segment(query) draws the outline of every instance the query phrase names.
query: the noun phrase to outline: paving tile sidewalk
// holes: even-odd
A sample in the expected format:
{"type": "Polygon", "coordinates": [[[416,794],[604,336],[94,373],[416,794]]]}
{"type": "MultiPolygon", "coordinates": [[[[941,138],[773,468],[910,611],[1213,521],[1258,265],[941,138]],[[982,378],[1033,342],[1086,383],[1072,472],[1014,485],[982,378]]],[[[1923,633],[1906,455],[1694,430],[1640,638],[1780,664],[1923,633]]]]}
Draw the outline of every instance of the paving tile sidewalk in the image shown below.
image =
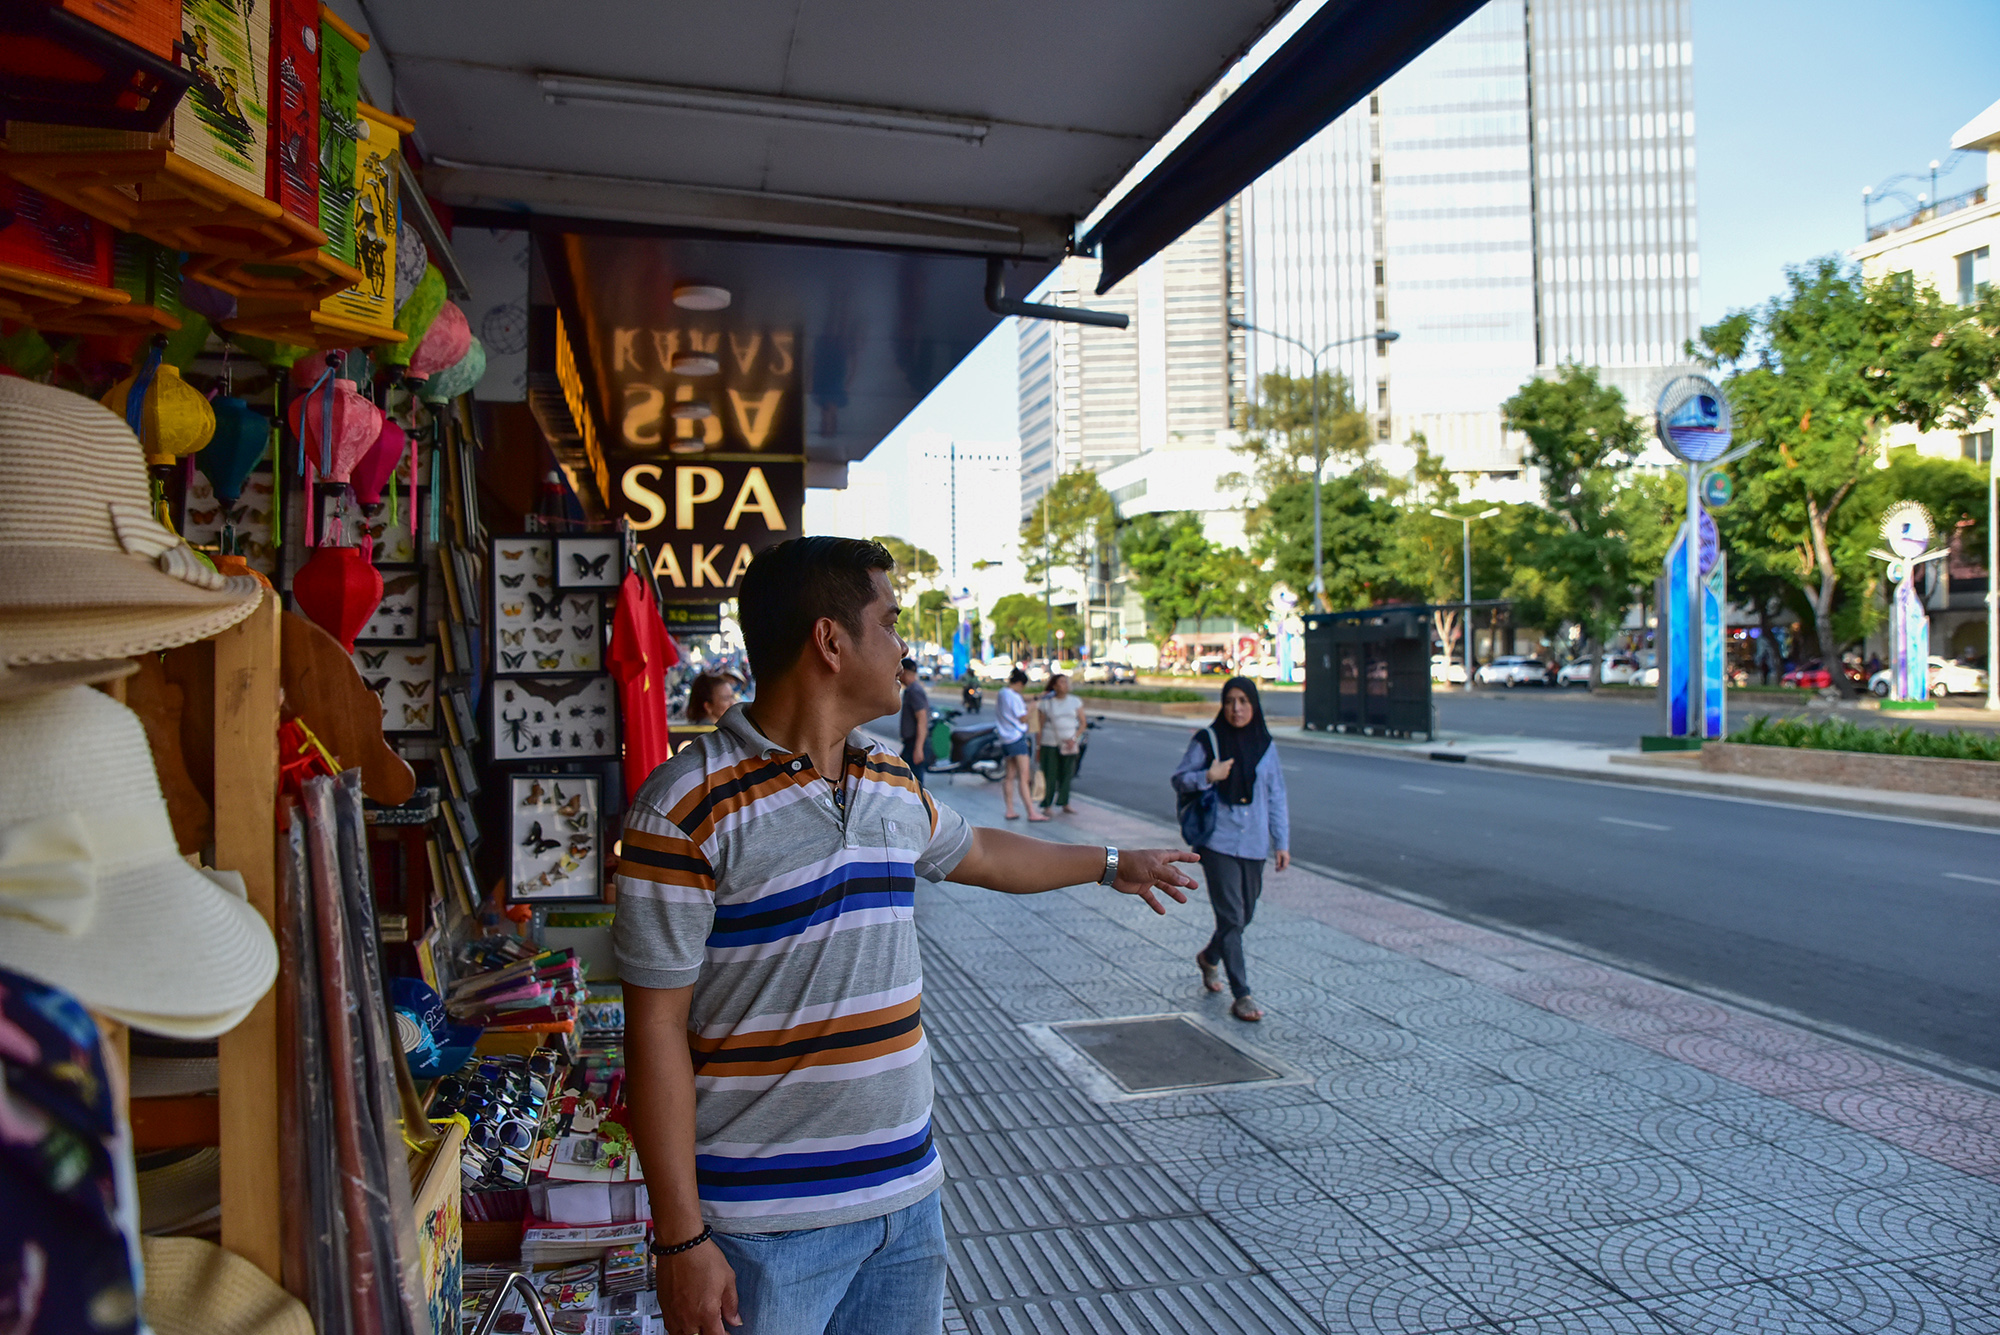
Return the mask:
{"type": "MultiPolygon", "coordinates": [[[[1271,876],[1248,942],[1253,982],[1270,1018],[1241,1036],[1310,1081],[1099,1104],[1050,1063],[1022,1026],[1067,1019],[1190,1012],[1227,1027],[1226,999],[1202,992],[1191,960],[1213,924],[1199,896],[1161,920],[1137,902],[1090,886],[1019,899],[950,885],[919,887],[918,908],[952,1251],[948,1330],[1391,1332],[2000,1332],[2000,1097],[1553,950],[1295,869],[1271,876]]],[[[1171,830],[1084,800],[1078,816],[1031,827],[1036,834],[1136,847],[1172,842],[1171,830]]],[[[997,787],[964,780],[935,790],[976,823],[1001,825],[997,787]]]]}

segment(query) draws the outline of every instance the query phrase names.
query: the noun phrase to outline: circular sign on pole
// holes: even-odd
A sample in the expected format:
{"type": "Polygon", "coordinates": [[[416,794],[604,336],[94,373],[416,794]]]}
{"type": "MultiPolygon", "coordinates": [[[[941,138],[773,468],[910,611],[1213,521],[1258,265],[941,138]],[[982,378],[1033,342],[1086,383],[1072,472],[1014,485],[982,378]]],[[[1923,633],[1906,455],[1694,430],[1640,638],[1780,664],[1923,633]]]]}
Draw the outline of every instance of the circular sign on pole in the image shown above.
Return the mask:
{"type": "Polygon", "coordinates": [[[1656,432],[1663,445],[1682,462],[1701,464],[1715,459],[1727,449],[1731,438],[1733,419],[1728,402],[1721,389],[1705,376],[1687,375],[1674,378],[1661,390],[1656,407],[1656,432]]]}
{"type": "Polygon", "coordinates": [[[1702,500],[1704,505],[1711,508],[1721,508],[1729,504],[1733,496],[1733,479],[1728,473],[1718,472],[1707,473],[1702,480],[1702,500]]]}
{"type": "Polygon", "coordinates": [[[1921,555],[1929,548],[1934,529],[1933,521],[1928,511],[1922,504],[1912,501],[1902,501],[1893,505],[1885,512],[1881,527],[1882,536],[1892,552],[1906,559],[1921,555]]]}

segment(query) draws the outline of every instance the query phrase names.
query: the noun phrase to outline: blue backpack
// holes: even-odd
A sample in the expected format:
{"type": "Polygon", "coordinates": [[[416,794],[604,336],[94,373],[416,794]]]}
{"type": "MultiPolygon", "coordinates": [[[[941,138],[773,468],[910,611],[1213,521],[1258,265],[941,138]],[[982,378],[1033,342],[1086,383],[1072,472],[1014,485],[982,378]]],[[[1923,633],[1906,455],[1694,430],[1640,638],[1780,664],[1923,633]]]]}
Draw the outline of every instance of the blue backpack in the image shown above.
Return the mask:
{"type": "MultiPolygon", "coordinates": [[[[1183,840],[1192,849],[1204,848],[1212,838],[1216,828],[1219,800],[1212,785],[1193,793],[1177,792],[1177,816],[1183,840]]],[[[1211,727],[1205,727],[1196,735],[1206,740],[1209,763],[1213,764],[1218,747],[1211,727]]]]}

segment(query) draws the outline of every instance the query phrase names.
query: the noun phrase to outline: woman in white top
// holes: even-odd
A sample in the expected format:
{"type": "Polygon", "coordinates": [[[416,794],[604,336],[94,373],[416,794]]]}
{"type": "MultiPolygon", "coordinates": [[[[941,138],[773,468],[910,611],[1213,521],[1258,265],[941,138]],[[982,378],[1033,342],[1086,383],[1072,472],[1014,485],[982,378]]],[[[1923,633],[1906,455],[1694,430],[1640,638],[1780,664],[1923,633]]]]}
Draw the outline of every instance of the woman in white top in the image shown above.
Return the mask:
{"type": "Polygon", "coordinates": [[[1048,818],[1036,812],[1031,799],[1031,753],[1033,744],[1029,734],[1030,707],[1021,689],[1027,682],[1025,671],[1015,667],[998,695],[996,703],[996,737],[1001,745],[1003,760],[1002,793],[1006,806],[1005,819],[1018,819],[1023,812],[1015,810],[1015,795],[1018,788],[1021,807],[1030,821],[1042,821],[1048,818]]]}
{"type": "Polygon", "coordinates": [[[1056,674],[1050,681],[1051,693],[1040,701],[1040,757],[1045,779],[1045,792],[1041,808],[1045,814],[1053,803],[1066,814],[1075,814],[1070,805],[1070,788],[1077,764],[1084,723],[1082,701],[1071,694],[1068,675],[1056,674]]]}

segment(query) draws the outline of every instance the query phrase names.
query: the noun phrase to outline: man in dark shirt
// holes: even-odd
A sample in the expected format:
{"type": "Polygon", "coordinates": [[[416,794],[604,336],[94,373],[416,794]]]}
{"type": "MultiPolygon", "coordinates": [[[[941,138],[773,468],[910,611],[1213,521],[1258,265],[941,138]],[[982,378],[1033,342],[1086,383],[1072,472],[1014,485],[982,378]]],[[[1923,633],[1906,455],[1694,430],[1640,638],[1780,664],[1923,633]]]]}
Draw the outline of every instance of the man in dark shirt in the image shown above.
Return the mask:
{"type": "Polygon", "coordinates": [[[920,786],[924,784],[929,757],[927,741],[931,716],[926,692],[919,682],[916,661],[907,657],[902,660],[899,678],[903,688],[900,715],[900,734],[902,742],[902,757],[908,765],[920,786]]]}

